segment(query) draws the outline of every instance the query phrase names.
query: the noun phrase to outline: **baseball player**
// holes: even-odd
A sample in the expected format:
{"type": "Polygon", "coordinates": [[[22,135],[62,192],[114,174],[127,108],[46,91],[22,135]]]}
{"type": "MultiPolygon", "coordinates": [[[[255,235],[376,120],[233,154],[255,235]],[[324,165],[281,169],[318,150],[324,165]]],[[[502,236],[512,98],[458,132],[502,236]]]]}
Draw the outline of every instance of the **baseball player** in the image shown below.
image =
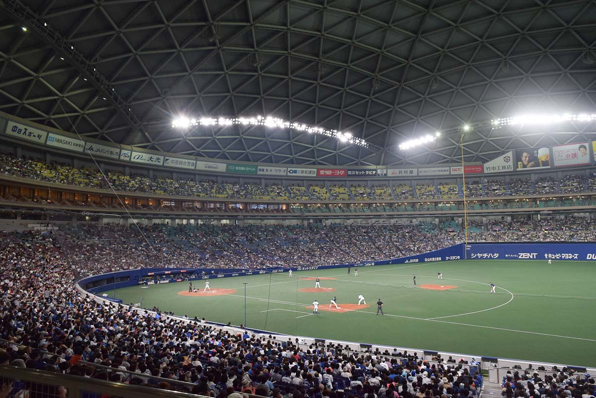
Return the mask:
{"type": "Polygon", "coordinates": [[[210,287],[210,283],[207,279],[205,282],[205,285],[204,292],[208,290],[211,291],[210,287]]]}
{"type": "Polygon", "coordinates": [[[438,274],[438,279],[442,280],[443,279],[443,275],[440,271],[438,274]]]}
{"type": "Polygon", "coordinates": [[[319,302],[315,299],[313,303],[313,314],[317,315],[318,314],[318,310],[319,302]]]}
{"type": "Polygon", "coordinates": [[[413,278],[413,283],[415,287],[417,284],[416,279],[416,275],[414,275],[413,278]]]}
{"type": "Polygon", "coordinates": [[[331,302],[329,306],[330,308],[333,304],[334,305],[336,309],[341,309],[341,307],[338,307],[337,303],[336,302],[336,296],[334,296],[332,300],[331,298],[331,302]]]}
{"type": "Polygon", "coordinates": [[[293,277],[291,268],[289,271],[289,277],[292,278],[293,277]]]}
{"type": "Polygon", "coordinates": [[[189,291],[188,289],[189,293],[191,293],[193,289],[192,288],[192,282],[189,282],[189,291]]]}
{"type": "Polygon", "coordinates": [[[351,268],[349,265],[347,268],[347,274],[350,274],[351,268]]]}
{"type": "Polygon", "coordinates": [[[495,288],[495,284],[491,283],[490,282],[491,289],[491,293],[496,293],[495,290],[496,286],[495,288]]]}
{"type": "Polygon", "coordinates": [[[358,270],[355,266],[354,272],[354,276],[356,276],[357,278],[358,274],[358,270]]]}
{"type": "Polygon", "coordinates": [[[362,303],[363,301],[366,306],[366,302],[364,297],[362,297],[364,296],[360,294],[358,297],[359,300],[358,305],[361,305],[361,301],[362,303]]]}
{"type": "Polygon", "coordinates": [[[549,266],[551,263],[552,265],[552,261],[550,258],[548,261],[549,266]]]}
{"type": "Polygon", "coordinates": [[[319,288],[321,287],[320,284],[320,280],[318,276],[316,279],[316,281],[315,288],[319,288]]]}

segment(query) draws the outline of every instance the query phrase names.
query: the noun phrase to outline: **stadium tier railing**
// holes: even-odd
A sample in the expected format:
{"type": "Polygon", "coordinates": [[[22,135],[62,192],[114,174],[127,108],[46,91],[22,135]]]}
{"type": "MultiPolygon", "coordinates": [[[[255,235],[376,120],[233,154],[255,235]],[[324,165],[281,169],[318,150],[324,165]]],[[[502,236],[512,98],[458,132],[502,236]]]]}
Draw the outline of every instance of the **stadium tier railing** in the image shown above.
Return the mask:
{"type": "MultiPolygon", "coordinates": [[[[195,398],[200,395],[150,387],[132,385],[57,373],[10,366],[0,366],[0,375],[3,389],[11,385],[11,391],[5,396],[12,397],[33,397],[56,398],[136,398],[140,397],[149,398],[195,398]]],[[[171,380],[167,381],[171,384],[171,380]]]]}

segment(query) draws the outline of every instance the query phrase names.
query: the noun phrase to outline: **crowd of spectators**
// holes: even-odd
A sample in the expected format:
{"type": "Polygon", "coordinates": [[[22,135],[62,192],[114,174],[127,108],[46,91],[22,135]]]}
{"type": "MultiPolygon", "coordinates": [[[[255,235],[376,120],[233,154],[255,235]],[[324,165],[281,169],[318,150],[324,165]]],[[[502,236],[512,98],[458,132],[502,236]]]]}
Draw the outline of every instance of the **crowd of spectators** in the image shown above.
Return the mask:
{"type": "MultiPolygon", "coordinates": [[[[175,389],[218,398],[243,398],[243,393],[282,398],[387,398],[476,397],[482,384],[481,378],[460,365],[438,358],[438,363],[431,364],[407,353],[377,351],[359,354],[339,345],[302,346],[213,327],[199,320],[186,320],[114,304],[102,305],[81,295],[73,288],[73,282],[83,276],[136,267],[229,266],[252,267],[325,264],[404,256],[462,242],[461,228],[443,228],[431,223],[416,224],[304,226],[219,226],[173,227],[163,226],[72,225],[49,231],[0,233],[0,287],[3,292],[0,313],[5,348],[0,350],[0,364],[165,389],[175,389]]],[[[470,240],[499,241],[557,240],[593,242],[596,238],[596,227],[585,218],[511,222],[497,221],[476,225],[470,240]]],[[[510,375],[504,380],[503,397],[534,397],[534,390],[545,396],[581,398],[581,393],[594,394],[594,381],[575,377],[571,379],[562,372],[541,380],[531,373],[510,375]]],[[[22,390],[34,397],[38,388],[50,388],[36,383],[25,383],[22,390]]],[[[65,388],[57,387],[50,394],[56,397],[66,396],[65,388]]]]}
{"type": "MultiPolygon", "coordinates": [[[[0,173],[39,181],[72,185],[88,188],[113,189],[119,192],[139,193],[200,198],[274,200],[331,200],[338,201],[361,200],[404,200],[453,199],[460,198],[464,188],[456,183],[420,184],[411,185],[404,183],[397,184],[391,187],[382,184],[371,187],[365,184],[356,184],[349,187],[339,184],[328,186],[312,184],[308,186],[272,184],[216,182],[211,180],[198,180],[190,178],[150,177],[146,175],[138,174],[125,175],[119,172],[109,171],[105,175],[95,169],[82,167],[76,168],[65,164],[44,162],[38,159],[18,158],[13,155],[0,152],[0,173]]],[[[552,177],[540,177],[534,182],[529,178],[511,178],[507,183],[501,178],[468,181],[465,188],[467,198],[511,196],[519,196],[535,194],[546,195],[562,193],[596,192],[596,177],[592,176],[588,178],[582,175],[566,175],[559,180],[552,177]]]]}

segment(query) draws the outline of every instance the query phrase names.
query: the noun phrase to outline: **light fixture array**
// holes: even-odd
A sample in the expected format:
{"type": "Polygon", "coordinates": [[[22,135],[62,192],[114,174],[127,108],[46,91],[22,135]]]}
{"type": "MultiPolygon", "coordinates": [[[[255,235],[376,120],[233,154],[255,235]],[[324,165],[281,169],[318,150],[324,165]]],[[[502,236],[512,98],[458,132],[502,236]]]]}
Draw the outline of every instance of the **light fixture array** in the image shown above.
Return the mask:
{"type": "Polygon", "coordinates": [[[587,123],[596,121],[596,114],[530,114],[526,115],[523,115],[505,118],[496,119],[491,122],[494,127],[497,128],[510,125],[512,126],[517,125],[548,125],[566,122],[578,122],[587,123]]]}
{"type": "Polygon", "coordinates": [[[182,129],[187,129],[194,126],[218,126],[223,127],[236,125],[247,126],[262,126],[270,128],[291,129],[298,131],[302,131],[311,134],[318,134],[337,139],[342,142],[367,148],[370,147],[368,143],[362,139],[353,136],[351,133],[317,127],[304,124],[286,121],[278,118],[257,116],[258,117],[221,118],[201,118],[197,119],[193,118],[179,117],[172,122],[172,127],[182,129]]]}
{"type": "Polygon", "coordinates": [[[441,133],[437,131],[434,135],[430,134],[421,137],[416,139],[412,139],[405,142],[399,145],[399,149],[402,150],[407,150],[422,145],[436,141],[437,138],[440,137],[441,133]]]}

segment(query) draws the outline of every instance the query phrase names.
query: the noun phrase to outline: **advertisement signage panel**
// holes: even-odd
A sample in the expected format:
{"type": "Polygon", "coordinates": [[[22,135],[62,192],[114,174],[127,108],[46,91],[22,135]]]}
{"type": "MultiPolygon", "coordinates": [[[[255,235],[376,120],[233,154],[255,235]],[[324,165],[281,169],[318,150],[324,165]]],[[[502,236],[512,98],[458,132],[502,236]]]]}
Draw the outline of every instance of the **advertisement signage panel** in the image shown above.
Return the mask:
{"type": "Polygon", "coordinates": [[[402,177],[417,176],[418,174],[418,169],[416,168],[403,168],[401,169],[388,169],[388,176],[391,177],[402,177]]]}
{"type": "Polygon", "coordinates": [[[462,170],[464,171],[466,175],[469,174],[482,174],[484,169],[483,165],[469,165],[471,166],[466,166],[462,168],[462,166],[451,167],[451,174],[454,175],[460,175],[462,174],[462,170]]]}
{"type": "Polygon", "coordinates": [[[229,173],[242,174],[257,174],[257,166],[255,165],[230,164],[227,164],[227,172],[229,173]]]}
{"type": "Polygon", "coordinates": [[[194,160],[182,158],[169,157],[165,157],[164,162],[164,166],[194,170],[196,167],[196,161],[194,160]]]}
{"type": "Polygon", "coordinates": [[[387,176],[387,169],[385,168],[378,168],[377,171],[377,176],[387,176]]]}
{"type": "Polygon", "coordinates": [[[440,167],[422,168],[418,169],[418,175],[421,176],[432,176],[445,175],[449,175],[450,173],[450,167],[446,166],[442,167],[440,167]]]}
{"type": "Polygon", "coordinates": [[[509,172],[514,170],[513,159],[513,150],[503,155],[484,164],[484,173],[490,174],[491,173],[509,172]]]}
{"type": "Polygon", "coordinates": [[[278,167],[266,166],[258,166],[257,174],[264,175],[274,175],[283,176],[287,175],[287,168],[278,167]]]}
{"type": "Polygon", "coordinates": [[[552,148],[553,154],[553,163],[555,167],[576,166],[590,164],[589,143],[584,141],[583,143],[569,144],[565,145],[555,146],[552,148]]]}
{"type": "Polygon", "coordinates": [[[51,132],[48,134],[47,145],[50,146],[77,152],[83,152],[85,147],[85,142],[81,140],[52,133],[51,132]]]}
{"type": "Polygon", "coordinates": [[[377,169],[349,169],[347,171],[347,175],[349,176],[362,177],[376,176],[377,174],[377,169]]]}
{"type": "Polygon", "coordinates": [[[345,169],[317,169],[317,175],[320,177],[343,177],[347,176],[347,170],[345,169]]]}
{"type": "Polygon", "coordinates": [[[138,152],[133,151],[131,157],[131,161],[137,163],[147,164],[154,165],[163,165],[163,160],[164,160],[162,155],[158,155],[138,152]]]}
{"type": "Polygon", "coordinates": [[[89,142],[86,142],[85,147],[85,152],[93,155],[105,157],[115,159],[119,159],[120,151],[119,149],[114,147],[97,144],[89,142]]]}
{"type": "Polygon", "coordinates": [[[210,162],[206,161],[197,161],[196,164],[196,168],[197,170],[201,170],[215,172],[226,172],[227,166],[227,164],[223,163],[210,162]]]}
{"type": "Polygon", "coordinates": [[[473,243],[468,245],[466,249],[467,255],[467,259],[529,260],[565,260],[596,261],[596,245],[584,243],[499,243],[473,243]]]}
{"type": "Polygon", "coordinates": [[[132,151],[130,150],[121,149],[120,156],[120,160],[129,161],[130,161],[132,155],[132,151]]]}
{"type": "Polygon", "coordinates": [[[42,144],[46,142],[48,132],[34,128],[18,123],[12,121],[8,121],[6,129],[6,134],[12,136],[22,139],[42,144]]]}
{"type": "Polygon", "coordinates": [[[515,151],[516,165],[516,169],[519,170],[527,169],[531,168],[535,169],[542,168],[550,168],[550,150],[546,147],[536,149],[523,149],[515,151]]]}
{"type": "Polygon", "coordinates": [[[315,169],[303,168],[288,168],[287,174],[290,176],[295,176],[306,177],[310,176],[312,177],[317,175],[317,170],[315,169]]]}

